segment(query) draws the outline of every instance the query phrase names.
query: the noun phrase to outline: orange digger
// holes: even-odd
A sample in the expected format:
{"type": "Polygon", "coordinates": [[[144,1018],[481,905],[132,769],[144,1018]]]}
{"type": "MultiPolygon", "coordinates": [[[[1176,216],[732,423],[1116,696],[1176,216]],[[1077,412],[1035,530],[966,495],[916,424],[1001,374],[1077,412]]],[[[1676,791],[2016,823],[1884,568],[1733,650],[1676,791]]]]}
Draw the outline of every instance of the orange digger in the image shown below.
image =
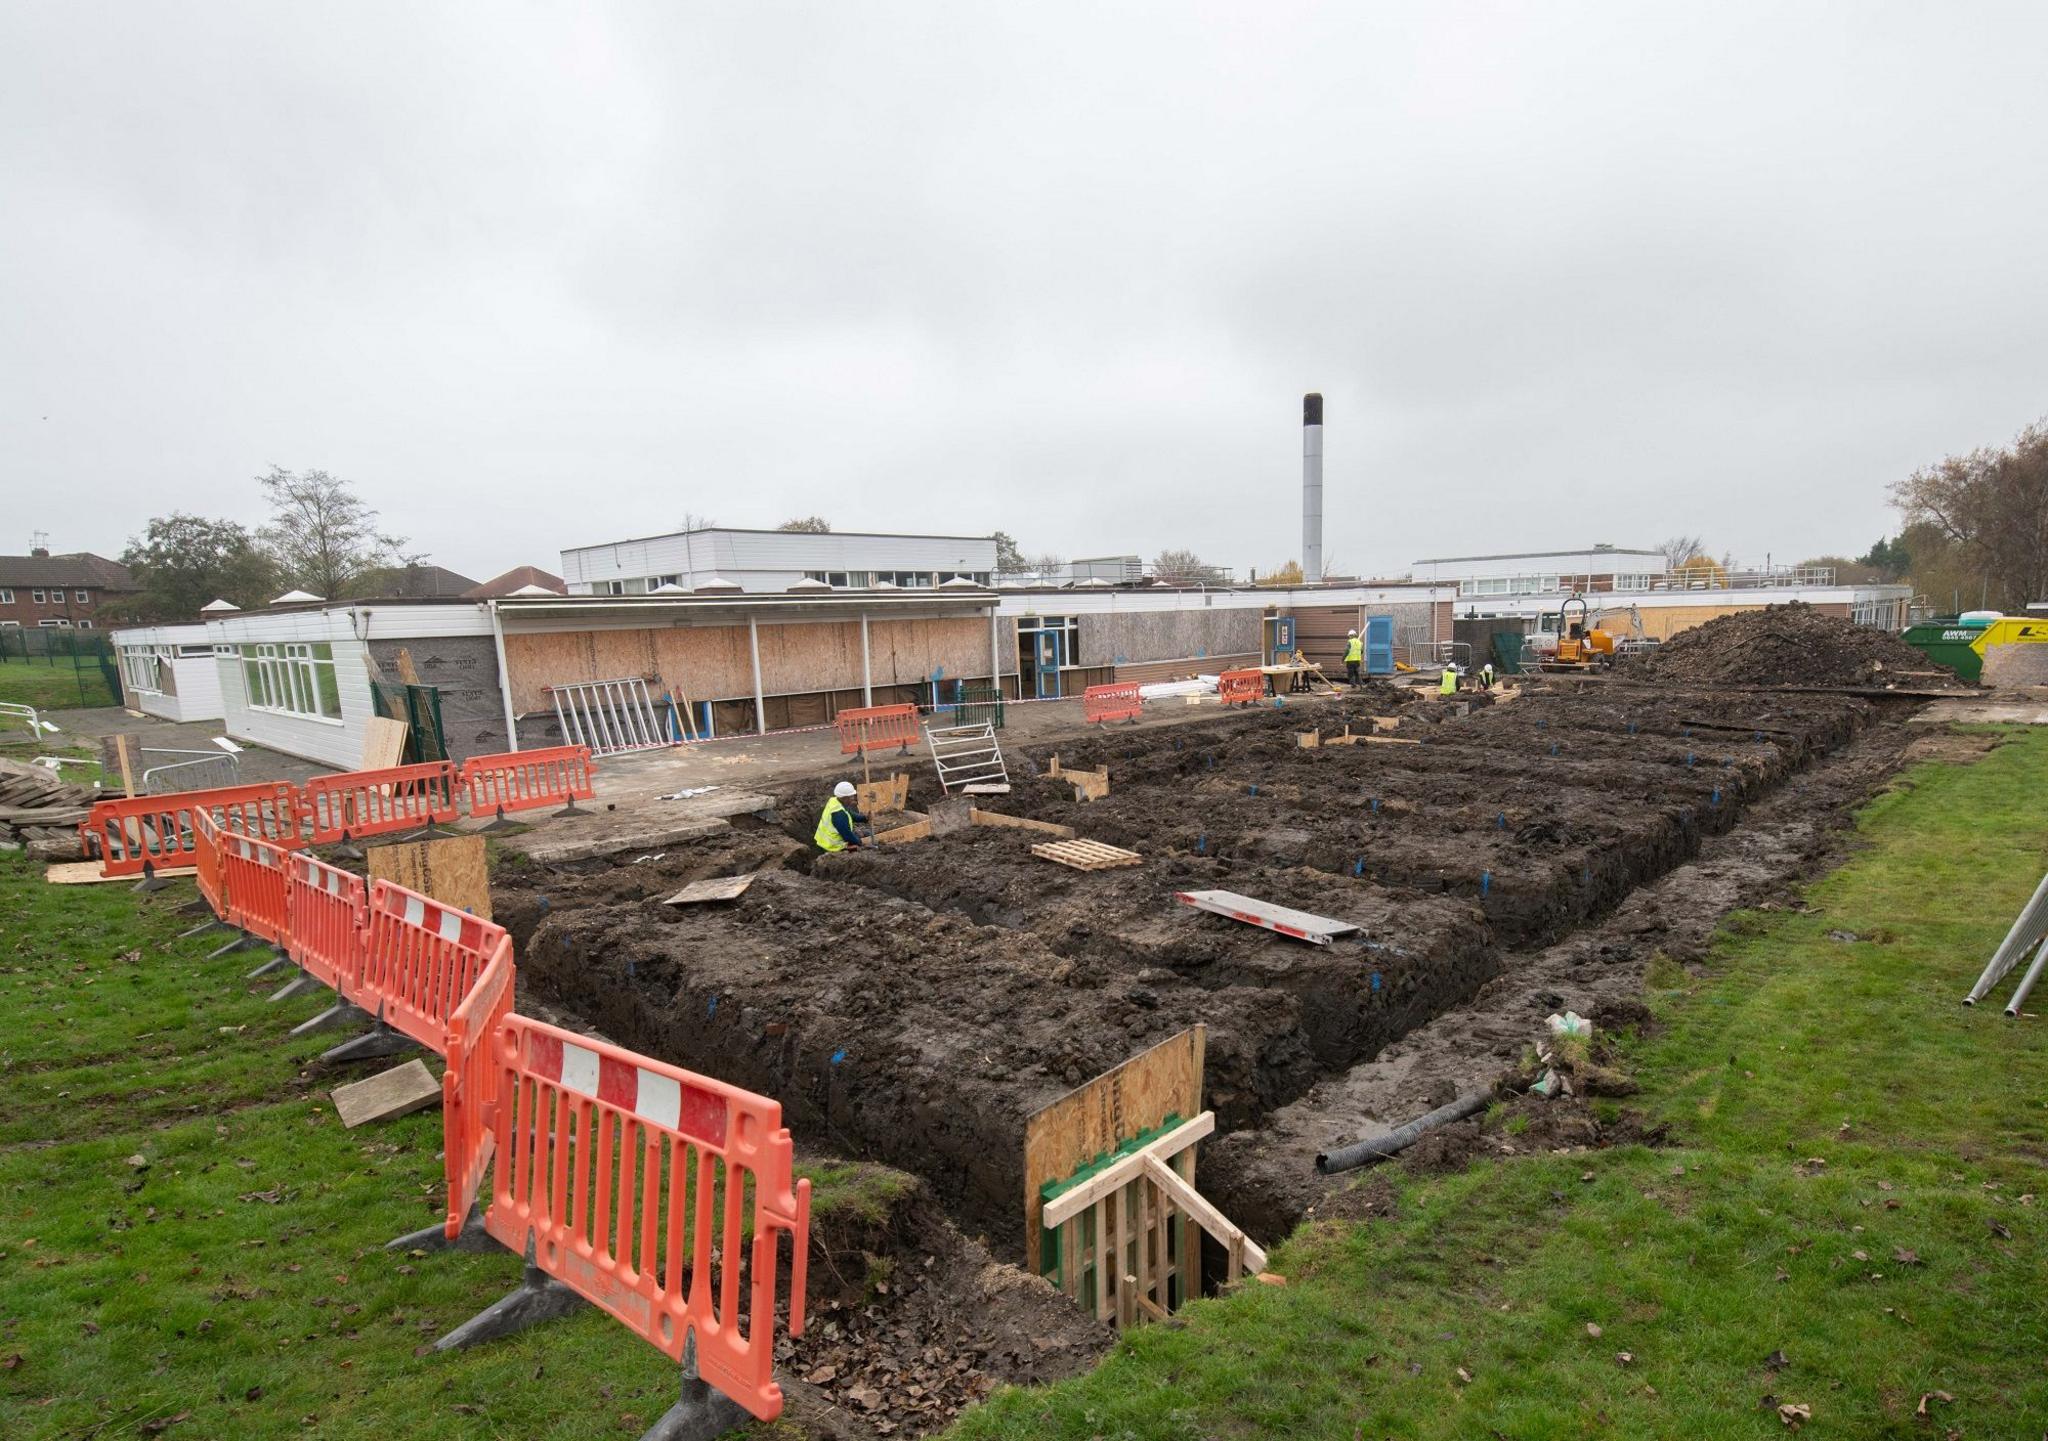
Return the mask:
{"type": "Polygon", "coordinates": [[[1589,607],[1583,596],[1574,594],[1561,605],[1558,615],[1558,633],[1555,654],[1540,665],[1544,671],[1583,671],[1612,665],[1616,647],[1615,638],[1590,624],[1589,607]]]}

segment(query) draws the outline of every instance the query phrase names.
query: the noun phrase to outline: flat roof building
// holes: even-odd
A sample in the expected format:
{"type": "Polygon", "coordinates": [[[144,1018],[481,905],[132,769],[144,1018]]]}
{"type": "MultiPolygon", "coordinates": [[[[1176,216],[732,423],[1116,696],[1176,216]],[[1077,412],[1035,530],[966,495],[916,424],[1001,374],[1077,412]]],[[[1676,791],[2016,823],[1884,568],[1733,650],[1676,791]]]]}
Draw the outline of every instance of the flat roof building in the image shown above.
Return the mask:
{"type": "Polygon", "coordinates": [[[666,586],[684,592],[731,589],[752,593],[784,592],[808,580],[836,590],[882,587],[929,590],[959,577],[983,586],[991,584],[997,566],[994,537],[789,531],[707,527],[562,550],[561,575],[571,595],[629,596],[654,593],[666,586]]]}

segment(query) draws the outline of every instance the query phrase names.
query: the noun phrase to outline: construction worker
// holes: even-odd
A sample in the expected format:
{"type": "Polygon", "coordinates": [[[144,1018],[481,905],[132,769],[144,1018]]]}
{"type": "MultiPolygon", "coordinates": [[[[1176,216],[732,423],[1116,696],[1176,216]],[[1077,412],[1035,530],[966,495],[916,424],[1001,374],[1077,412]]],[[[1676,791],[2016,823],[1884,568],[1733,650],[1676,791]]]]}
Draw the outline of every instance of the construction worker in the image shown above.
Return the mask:
{"type": "Polygon", "coordinates": [[[1494,663],[1489,660],[1481,669],[1479,673],[1479,689],[1489,692],[1495,687],[1496,675],[1494,663]]]}
{"type": "Polygon", "coordinates": [[[1458,689],[1459,673],[1455,662],[1444,664],[1440,685],[1440,694],[1447,697],[1455,695],[1458,689]]]}
{"type": "Polygon", "coordinates": [[[1361,683],[1361,667],[1363,659],[1363,642],[1357,630],[1353,629],[1348,632],[1347,649],[1344,658],[1348,682],[1351,686],[1356,687],[1361,683]]]}
{"type": "Polygon", "coordinates": [[[832,796],[826,802],[814,834],[814,842],[820,850],[830,853],[850,848],[861,848],[863,842],[859,828],[867,823],[868,818],[848,804],[858,793],[852,782],[842,781],[835,785],[832,796]]]}

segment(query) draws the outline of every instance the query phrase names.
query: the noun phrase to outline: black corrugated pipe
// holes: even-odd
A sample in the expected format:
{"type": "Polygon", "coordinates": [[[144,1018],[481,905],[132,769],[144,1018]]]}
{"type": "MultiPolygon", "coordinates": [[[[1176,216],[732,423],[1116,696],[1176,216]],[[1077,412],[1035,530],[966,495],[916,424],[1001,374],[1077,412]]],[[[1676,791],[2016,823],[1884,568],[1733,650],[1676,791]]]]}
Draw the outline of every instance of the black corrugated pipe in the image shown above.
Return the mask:
{"type": "Polygon", "coordinates": [[[1358,1142],[1331,1152],[1317,1154],[1315,1162],[1318,1173],[1329,1174],[1356,1168],[1374,1160],[1389,1157],[1408,1147],[1433,1128],[1470,1116],[1483,1109],[1492,1099],[1491,1088],[1469,1093],[1410,1122],[1387,1134],[1358,1142]]]}

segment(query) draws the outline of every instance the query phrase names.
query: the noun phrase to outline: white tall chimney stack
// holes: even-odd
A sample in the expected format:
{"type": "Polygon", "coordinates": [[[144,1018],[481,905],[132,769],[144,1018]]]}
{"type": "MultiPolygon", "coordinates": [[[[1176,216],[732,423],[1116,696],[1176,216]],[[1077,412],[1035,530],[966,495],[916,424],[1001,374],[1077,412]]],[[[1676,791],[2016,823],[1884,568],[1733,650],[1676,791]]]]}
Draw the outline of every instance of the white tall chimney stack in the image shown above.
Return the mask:
{"type": "Polygon", "coordinates": [[[1323,406],[1321,393],[1307,393],[1304,398],[1303,418],[1302,547],[1302,564],[1305,583],[1314,584],[1322,582],[1323,483],[1322,472],[1323,446],[1323,406]]]}

